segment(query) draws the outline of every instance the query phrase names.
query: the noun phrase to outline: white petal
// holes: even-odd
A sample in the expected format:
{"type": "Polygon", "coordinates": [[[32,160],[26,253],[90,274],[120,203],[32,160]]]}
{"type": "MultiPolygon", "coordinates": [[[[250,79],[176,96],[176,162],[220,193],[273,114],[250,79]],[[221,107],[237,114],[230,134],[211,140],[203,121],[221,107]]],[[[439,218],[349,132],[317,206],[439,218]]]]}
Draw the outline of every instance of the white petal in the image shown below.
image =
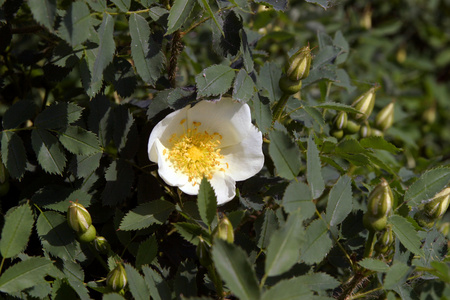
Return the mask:
{"type": "Polygon", "coordinates": [[[232,200],[236,196],[235,187],[235,181],[231,177],[227,175],[223,172],[219,171],[214,173],[212,178],[210,182],[215,192],[217,199],[217,205],[221,205],[232,200]]]}
{"type": "Polygon", "coordinates": [[[164,157],[163,153],[164,149],[168,150],[160,141],[158,138],[155,142],[155,147],[157,152],[158,160],[158,172],[160,176],[168,185],[180,187],[185,185],[188,181],[188,177],[182,173],[175,170],[171,162],[164,157]]]}
{"type": "Polygon", "coordinates": [[[199,192],[199,185],[198,183],[194,185],[193,186],[193,182],[191,182],[187,181],[185,184],[179,187],[181,191],[182,191],[187,194],[192,195],[197,195],[199,192]]]}
{"type": "Polygon", "coordinates": [[[222,148],[220,153],[224,156],[223,162],[228,164],[228,168],[226,168],[226,173],[236,181],[241,181],[251,177],[258,173],[262,169],[264,162],[264,156],[262,150],[262,134],[256,127],[252,125],[248,132],[247,136],[239,144],[224,148],[222,148]]]}
{"type": "Polygon", "coordinates": [[[167,147],[168,145],[168,141],[173,133],[180,135],[186,131],[185,123],[182,125],[180,124],[183,119],[187,119],[187,112],[190,108],[190,104],[182,109],[174,111],[168,115],[155,126],[152,131],[149,138],[148,145],[148,149],[149,159],[153,162],[158,162],[158,158],[157,151],[155,145],[155,141],[158,139],[163,144],[167,147]]]}
{"type": "Polygon", "coordinates": [[[191,126],[192,122],[200,122],[199,131],[206,131],[211,134],[215,132],[219,133],[222,137],[221,142],[221,147],[225,147],[239,143],[245,136],[248,128],[251,124],[251,115],[249,105],[233,101],[231,98],[223,98],[219,101],[215,102],[205,101],[201,101],[189,110],[188,113],[189,126],[191,126]]]}

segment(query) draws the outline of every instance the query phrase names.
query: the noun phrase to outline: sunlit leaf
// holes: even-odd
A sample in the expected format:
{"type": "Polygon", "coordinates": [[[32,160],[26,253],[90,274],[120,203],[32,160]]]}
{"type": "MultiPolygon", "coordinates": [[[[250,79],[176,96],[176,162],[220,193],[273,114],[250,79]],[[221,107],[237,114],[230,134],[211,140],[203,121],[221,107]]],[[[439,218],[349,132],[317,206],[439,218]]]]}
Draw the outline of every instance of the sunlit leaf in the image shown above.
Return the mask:
{"type": "Polygon", "coordinates": [[[147,286],[143,277],[133,266],[128,263],[125,263],[124,266],[126,273],[128,284],[128,286],[133,297],[133,299],[142,300],[148,300],[150,292],[147,286]]]}
{"type": "Polygon", "coordinates": [[[52,134],[46,130],[40,129],[34,129],[31,136],[33,149],[36,154],[39,163],[45,171],[51,174],[57,174],[62,175],[66,164],[66,158],[60,143],[56,137],[52,134]]]}
{"type": "Polygon", "coordinates": [[[217,202],[215,193],[209,181],[204,177],[200,184],[199,191],[197,199],[199,212],[201,217],[203,221],[206,225],[211,226],[212,221],[213,221],[216,214],[217,208],[217,202]]]}
{"type": "Polygon", "coordinates": [[[393,215],[388,219],[390,224],[392,224],[392,228],[395,235],[406,248],[413,253],[419,255],[423,255],[423,252],[421,248],[421,240],[417,233],[412,224],[405,219],[405,218],[398,215],[393,215]]]}
{"type": "Polygon", "coordinates": [[[296,144],[291,139],[285,132],[275,130],[268,133],[271,142],[269,146],[269,153],[273,161],[278,175],[287,179],[294,179],[298,174],[300,170],[301,165],[300,156],[300,151],[296,144]]]}
{"type": "Polygon", "coordinates": [[[60,36],[72,46],[76,46],[82,43],[87,40],[90,36],[90,28],[92,27],[90,13],[88,6],[84,2],[76,1],[71,3],[65,14],[58,30],[60,36]]]}
{"type": "Polygon", "coordinates": [[[321,171],[322,169],[318,151],[317,146],[314,141],[312,135],[310,135],[308,140],[307,155],[307,180],[312,192],[313,196],[315,199],[321,196],[322,193],[325,188],[325,184],[322,175],[321,171]]]}
{"type": "Polygon", "coordinates": [[[423,173],[421,177],[410,186],[406,192],[404,197],[404,201],[407,201],[409,206],[416,206],[433,198],[434,196],[448,185],[450,181],[450,168],[446,167],[436,168],[423,173]]]}
{"type": "Polygon", "coordinates": [[[149,202],[140,205],[136,208],[127,213],[121,222],[120,227],[121,230],[136,230],[140,229],[145,228],[153,224],[161,224],[167,220],[167,218],[174,208],[174,204],[164,200],[160,199],[149,202]]]}
{"type": "Polygon", "coordinates": [[[196,3],[195,1],[187,0],[175,0],[170,10],[168,20],[168,26],[166,34],[170,34],[179,29],[189,18],[189,16],[196,3]]]}
{"type": "Polygon", "coordinates": [[[327,208],[326,212],[327,220],[331,226],[337,225],[344,221],[344,220],[352,210],[353,206],[352,192],[351,183],[351,178],[346,175],[340,177],[336,184],[332,188],[330,192],[327,204],[327,208]]]}
{"type": "Polygon", "coordinates": [[[60,134],[59,139],[65,148],[71,152],[78,155],[88,155],[96,153],[101,151],[100,147],[99,142],[95,134],[80,127],[76,126],[69,126],[58,134],[60,134]]]}
{"type": "Polygon", "coordinates": [[[333,242],[325,221],[320,219],[317,219],[310,224],[305,233],[306,241],[302,245],[300,249],[301,253],[301,258],[305,263],[310,264],[317,263],[323,260],[323,259],[331,249],[333,245],[333,242]]]}
{"type": "Polygon", "coordinates": [[[223,65],[214,65],[205,69],[199,74],[195,78],[198,90],[198,97],[202,96],[221,95],[228,91],[232,87],[232,82],[235,76],[235,71],[231,68],[227,66],[223,65]]]}

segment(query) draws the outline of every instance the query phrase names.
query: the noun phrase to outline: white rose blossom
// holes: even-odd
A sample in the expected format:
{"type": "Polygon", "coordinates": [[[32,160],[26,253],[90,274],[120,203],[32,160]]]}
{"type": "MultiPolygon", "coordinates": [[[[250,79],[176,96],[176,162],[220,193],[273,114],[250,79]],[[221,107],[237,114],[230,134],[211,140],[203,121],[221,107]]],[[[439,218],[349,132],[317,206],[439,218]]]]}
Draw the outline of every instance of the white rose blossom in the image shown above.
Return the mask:
{"type": "Polygon", "coordinates": [[[200,182],[204,176],[209,180],[215,192],[219,206],[235,198],[235,182],[244,180],[257,174],[263,166],[264,158],[262,151],[262,134],[251,122],[251,115],[249,105],[233,101],[231,98],[223,98],[219,101],[213,102],[203,100],[192,107],[189,105],[168,115],[156,125],[151,133],[148,144],[149,159],[158,164],[158,172],[161,178],[169,185],[178,187],[185,193],[191,195],[198,195],[200,182]]]}

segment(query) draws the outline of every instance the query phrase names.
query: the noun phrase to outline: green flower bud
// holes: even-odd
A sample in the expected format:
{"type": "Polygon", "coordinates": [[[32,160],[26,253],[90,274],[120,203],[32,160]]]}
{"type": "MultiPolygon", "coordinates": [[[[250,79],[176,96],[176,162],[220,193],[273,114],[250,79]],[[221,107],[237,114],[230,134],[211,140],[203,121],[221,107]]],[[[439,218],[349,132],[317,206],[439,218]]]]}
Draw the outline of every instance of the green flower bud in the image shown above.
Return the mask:
{"type": "Polygon", "coordinates": [[[368,201],[368,207],[367,214],[371,215],[371,216],[380,218],[384,216],[388,216],[392,209],[393,201],[393,195],[389,185],[386,180],[382,179],[381,183],[376,186],[369,196],[368,201]]]}
{"type": "Polygon", "coordinates": [[[102,236],[96,236],[93,242],[95,249],[99,252],[105,254],[109,252],[111,248],[110,245],[106,239],[102,236]]]}
{"type": "Polygon", "coordinates": [[[208,244],[204,241],[202,237],[199,237],[200,241],[196,249],[197,257],[198,257],[201,264],[202,265],[205,267],[207,267],[211,265],[212,264],[212,260],[210,252],[210,248],[208,244]]]}
{"type": "Polygon", "coordinates": [[[431,218],[436,219],[440,218],[447,210],[449,205],[450,191],[450,187],[444,189],[440,192],[435,195],[431,201],[425,204],[424,209],[423,211],[431,218]]]}
{"type": "Polygon", "coordinates": [[[288,78],[292,81],[298,81],[306,78],[309,74],[312,57],[311,50],[308,45],[299,50],[293,55],[289,59],[286,65],[286,74],[288,78]]]}
{"type": "Polygon", "coordinates": [[[422,227],[425,228],[432,228],[435,223],[436,219],[432,218],[430,218],[427,214],[422,211],[418,211],[414,216],[415,221],[422,227]]]}
{"type": "Polygon", "coordinates": [[[331,135],[337,139],[342,139],[344,135],[344,131],[342,130],[332,130],[331,135]]]}
{"type": "Polygon", "coordinates": [[[432,124],[435,122],[436,118],[436,105],[432,105],[432,106],[428,108],[428,109],[423,112],[422,119],[428,124],[432,124]]]}
{"type": "Polygon", "coordinates": [[[77,202],[73,203],[72,201],[72,203],[69,207],[67,213],[67,220],[70,227],[78,233],[80,234],[86,232],[92,224],[91,216],[84,206],[80,204],[77,202]]]}
{"type": "Polygon", "coordinates": [[[363,224],[365,227],[367,229],[371,231],[381,231],[385,229],[386,228],[387,220],[387,216],[384,216],[380,218],[376,217],[374,217],[366,213],[363,217],[363,224]]]}
{"type": "Polygon", "coordinates": [[[220,221],[217,227],[217,229],[216,236],[221,239],[228,242],[229,243],[233,243],[234,241],[234,231],[231,223],[228,218],[225,215],[220,221]]]}
{"type": "Polygon", "coordinates": [[[376,90],[380,87],[374,87],[370,89],[370,90],[363,94],[355,100],[352,104],[353,107],[361,113],[355,115],[354,118],[358,121],[365,120],[369,117],[372,112],[374,106],[375,100],[375,94],[376,90]]]}
{"type": "Polygon", "coordinates": [[[393,244],[394,240],[392,230],[390,226],[387,226],[385,230],[382,232],[380,232],[380,235],[375,245],[375,249],[378,253],[382,254],[386,253],[393,244]]]}
{"type": "Polygon", "coordinates": [[[279,86],[282,91],[286,94],[291,95],[295,94],[301,90],[302,82],[300,81],[293,81],[288,78],[284,76],[282,76],[279,81],[279,86]]]}
{"type": "Polygon", "coordinates": [[[393,123],[394,119],[394,103],[392,102],[386,106],[376,115],[375,120],[375,126],[381,130],[384,131],[391,127],[393,123]]]}
{"type": "Polygon", "coordinates": [[[337,114],[335,119],[334,122],[334,127],[339,130],[342,130],[346,128],[347,127],[348,119],[347,113],[342,111],[338,114],[337,114]]]}
{"type": "Polygon", "coordinates": [[[371,128],[371,136],[376,136],[383,137],[384,135],[385,134],[381,131],[375,128],[371,128]]]}
{"type": "Polygon", "coordinates": [[[107,286],[116,292],[121,290],[124,289],[127,284],[127,277],[126,272],[122,264],[120,262],[113,270],[108,273],[106,280],[107,286]]]}
{"type": "Polygon", "coordinates": [[[360,129],[361,125],[359,124],[358,124],[352,120],[348,120],[347,125],[348,126],[344,129],[349,133],[352,134],[357,133],[360,129]]]}
{"type": "Polygon", "coordinates": [[[367,137],[371,136],[372,131],[369,125],[364,125],[360,127],[360,136],[364,138],[367,137]]]}
{"type": "Polygon", "coordinates": [[[78,233],[78,240],[83,243],[88,243],[93,241],[96,237],[96,230],[94,226],[92,225],[91,225],[86,232],[80,233],[78,233]]]}

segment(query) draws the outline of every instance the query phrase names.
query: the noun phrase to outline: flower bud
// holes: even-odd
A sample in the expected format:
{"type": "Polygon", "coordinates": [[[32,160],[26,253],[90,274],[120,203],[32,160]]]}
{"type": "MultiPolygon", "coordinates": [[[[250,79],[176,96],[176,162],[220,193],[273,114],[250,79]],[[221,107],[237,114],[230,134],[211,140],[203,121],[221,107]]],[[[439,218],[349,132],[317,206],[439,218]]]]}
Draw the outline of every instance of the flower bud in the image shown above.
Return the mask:
{"type": "Polygon", "coordinates": [[[341,111],[336,117],[334,121],[334,127],[339,130],[342,130],[346,128],[347,126],[348,121],[348,117],[346,112],[341,111]]]}
{"type": "Polygon", "coordinates": [[[371,136],[376,136],[383,137],[384,135],[385,134],[381,131],[375,128],[371,128],[371,136]]]}
{"type": "Polygon", "coordinates": [[[331,131],[331,135],[337,139],[342,139],[344,135],[344,131],[342,130],[335,130],[335,129],[331,131]]]}
{"type": "Polygon", "coordinates": [[[293,81],[299,81],[306,78],[309,74],[312,57],[311,50],[308,46],[303,47],[290,57],[286,66],[286,74],[289,79],[293,81]]]}
{"type": "Polygon", "coordinates": [[[382,179],[381,183],[376,186],[369,196],[368,203],[368,208],[367,213],[375,217],[379,217],[388,216],[392,208],[393,202],[393,195],[389,185],[386,180],[382,179]]]}
{"type": "Polygon", "coordinates": [[[111,248],[110,245],[106,239],[102,236],[96,236],[93,242],[94,244],[95,249],[99,252],[105,254],[109,252],[111,248]]]}
{"type": "Polygon", "coordinates": [[[295,94],[301,90],[302,82],[300,81],[293,81],[288,78],[284,76],[282,76],[279,81],[279,86],[282,91],[286,94],[291,95],[295,94]]]}
{"type": "Polygon", "coordinates": [[[93,241],[96,237],[96,230],[94,226],[92,225],[91,225],[86,232],[80,233],[78,233],[78,240],[83,243],[88,243],[93,241]]]}
{"type": "Polygon", "coordinates": [[[229,243],[233,243],[234,241],[234,231],[231,223],[228,218],[225,215],[220,221],[217,227],[217,231],[216,236],[221,239],[228,242],[229,243]]]}
{"type": "Polygon", "coordinates": [[[118,263],[116,267],[111,271],[109,273],[107,276],[106,281],[108,287],[117,292],[125,288],[127,281],[126,271],[121,263],[118,263]]]}
{"type": "Polygon", "coordinates": [[[374,217],[366,213],[363,217],[363,224],[365,228],[371,231],[381,231],[385,229],[387,224],[387,216],[381,217],[382,218],[374,217]]]}
{"type": "Polygon", "coordinates": [[[370,90],[363,94],[352,103],[352,105],[355,109],[359,111],[360,113],[354,116],[357,121],[364,120],[365,120],[369,117],[372,112],[374,106],[375,100],[375,94],[376,90],[380,87],[372,87],[370,90]]]}
{"type": "Polygon", "coordinates": [[[372,131],[369,125],[362,125],[360,129],[360,136],[364,138],[367,137],[371,136],[372,131]]]}
{"type": "Polygon", "coordinates": [[[375,245],[375,249],[378,253],[383,254],[387,252],[392,245],[394,241],[392,230],[390,226],[387,226],[383,232],[380,232],[381,234],[377,240],[377,241],[375,245]]]}
{"type": "Polygon", "coordinates": [[[446,212],[449,205],[450,189],[450,187],[444,189],[440,192],[436,194],[430,202],[426,203],[423,210],[430,218],[437,219],[439,218],[446,212]]]}
{"type": "Polygon", "coordinates": [[[361,125],[359,124],[358,124],[352,120],[348,120],[347,125],[348,126],[344,129],[349,133],[352,134],[357,133],[360,129],[361,125]]]}
{"type": "Polygon", "coordinates": [[[436,105],[433,105],[428,108],[428,109],[424,111],[422,115],[422,119],[428,124],[432,124],[435,122],[436,118],[436,105]]]}
{"type": "Polygon", "coordinates": [[[204,241],[202,237],[199,237],[200,241],[198,245],[196,250],[197,256],[202,266],[207,267],[211,265],[212,263],[211,255],[210,252],[210,248],[208,244],[204,241]]]}
{"type": "Polygon", "coordinates": [[[376,115],[375,120],[375,126],[381,130],[384,131],[391,127],[393,123],[394,117],[394,103],[392,102],[386,106],[376,115]]]}
{"type": "Polygon", "coordinates": [[[70,227],[78,233],[80,234],[86,232],[92,224],[91,216],[85,207],[77,202],[72,202],[72,203],[69,207],[67,213],[67,220],[70,227]]]}

